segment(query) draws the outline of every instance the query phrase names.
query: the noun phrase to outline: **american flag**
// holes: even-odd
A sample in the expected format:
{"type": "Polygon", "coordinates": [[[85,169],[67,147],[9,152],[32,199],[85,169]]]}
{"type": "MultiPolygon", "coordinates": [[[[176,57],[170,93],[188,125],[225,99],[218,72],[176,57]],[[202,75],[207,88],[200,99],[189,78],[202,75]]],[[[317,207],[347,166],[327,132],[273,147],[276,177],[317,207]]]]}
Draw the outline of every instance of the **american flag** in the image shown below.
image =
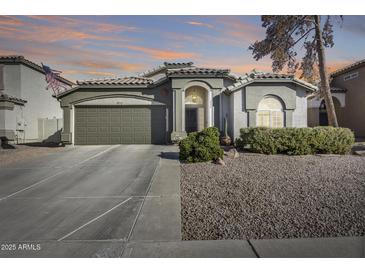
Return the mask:
{"type": "Polygon", "coordinates": [[[45,79],[47,83],[48,84],[46,88],[48,90],[50,87],[55,95],[57,95],[62,92],[68,89],[68,86],[59,81],[57,78],[63,72],[55,70],[54,70],[47,66],[42,63],[41,62],[44,71],[45,73],[45,79]]]}

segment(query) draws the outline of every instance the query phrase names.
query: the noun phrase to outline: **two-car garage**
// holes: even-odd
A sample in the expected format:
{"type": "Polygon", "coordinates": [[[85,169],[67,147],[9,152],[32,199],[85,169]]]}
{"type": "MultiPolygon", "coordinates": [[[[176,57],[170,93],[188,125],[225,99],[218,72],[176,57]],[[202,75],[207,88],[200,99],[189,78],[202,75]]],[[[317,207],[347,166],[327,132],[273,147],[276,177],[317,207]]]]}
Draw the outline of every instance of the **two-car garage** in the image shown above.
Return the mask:
{"type": "Polygon", "coordinates": [[[77,145],[96,145],[119,144],[165,144],[167,135],[166,132],[166,107],[163,105],[150,105],[130,106],[114,105],[110,106],[104,105],[82,105],[75,106],[74,119],[74,143],[77,145]]]}
{"type": "Polygon", "coordinates": [[[170,85],[167,79],[156,85],[153,79],[142,77],[136,77],[132,76],[130,77],[78,81],[76,86],[57,95],[59,101],[63,110],[64,125],[61,134],[61,139],[64,144],[87,145],[135,144],[166,144],[170,142],[170,138],[172,127],[173,116],[171,111],[173,98],[170,85]]]}

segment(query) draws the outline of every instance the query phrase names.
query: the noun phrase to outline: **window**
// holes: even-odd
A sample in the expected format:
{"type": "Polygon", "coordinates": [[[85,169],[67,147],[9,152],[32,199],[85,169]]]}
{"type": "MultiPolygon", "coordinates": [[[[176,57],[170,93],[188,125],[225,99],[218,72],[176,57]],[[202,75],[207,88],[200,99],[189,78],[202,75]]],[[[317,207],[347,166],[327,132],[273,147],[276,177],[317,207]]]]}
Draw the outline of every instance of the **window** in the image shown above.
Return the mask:
{"type": "Polygon", "coordinates": [[[352,80],[353,79],[357,78],[359,74],[358,72],[356,72],[349,74],[345,75],[343,79],[344,79],[344,81],[352,80]]]}
{"type": "Polygon", "coordinates": [[[204,89],[199,87],[192,87],[187,90],[186,89],[185,100],[185,104],[203,105],[204,103],[204,95],[205,97],[204,89]]]}
{"type": "Polygon", "coordinates": [[[265,97],[265,98],[261,100],[258,106],[257,115],[257,126],[263,127],[267,127],[278,128],[284,127],[284,116],[282,104],[279,99],[278,99],[274,97],[265,97]]]}

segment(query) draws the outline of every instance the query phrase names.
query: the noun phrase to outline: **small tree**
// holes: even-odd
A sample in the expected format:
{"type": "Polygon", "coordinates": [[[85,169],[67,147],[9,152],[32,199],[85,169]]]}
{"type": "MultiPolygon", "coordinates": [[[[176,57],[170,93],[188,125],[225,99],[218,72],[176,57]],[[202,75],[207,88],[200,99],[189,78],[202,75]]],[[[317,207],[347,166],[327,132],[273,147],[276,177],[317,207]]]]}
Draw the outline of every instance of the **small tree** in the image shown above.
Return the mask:
{"type": "MultiPolygon", "coordinates": [[[[261,41],[257,41],[249,47],[253,55],[255,60],[259,60],[268,55],[273,60],[272,67],[274,72],[281,71],[286,66],[289,72],[295,73],[299,68],[302,72],[301,78],[310,79],[314,79],[314,73],[318,70],[320,79],[320,91],[325,101],[328,117],[329,125],[336,127],[338,126],[337,119],[330,89],[329,78],[326,68],[325,47],[334,47],[332,16],[327,16],[323,25],[321,25],[321,16],[315,15],[303,15],[301,16],[261,16],[262,25],[266,30],[266,38],[261,41]],[[304,50],[304,55],[301,62],[297,62],[298,46],[300,41],[304,50]]],[[[339,21],[343,21],[341,15],[339,21]]]]}

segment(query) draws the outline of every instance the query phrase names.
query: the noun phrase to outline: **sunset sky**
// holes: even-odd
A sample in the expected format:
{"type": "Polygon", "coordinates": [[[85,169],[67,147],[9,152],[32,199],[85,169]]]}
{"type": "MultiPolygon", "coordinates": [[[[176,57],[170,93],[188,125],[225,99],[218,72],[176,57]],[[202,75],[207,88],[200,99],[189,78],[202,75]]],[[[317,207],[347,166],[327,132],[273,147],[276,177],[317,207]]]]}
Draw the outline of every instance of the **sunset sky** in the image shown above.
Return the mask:
{"type": "MultiPolygon", "coordinates": [[[[63,76],[72,80],[135,75],[145,70],[159,65],[166,61],[193,61],[195,65],[202,66],[230,68],[235,74],[242,74],[255,68],[261,71],[271,71],[270,60],[266,59],[256,62],[248,50],[248,46],[255,41],[264,38],[264,30],[261,26],[260,16],[0,16],[0,55],[23,55],[28,59],[37,63],[42,62],[54,68],[63,72],[63,76]]],[[[328,66],[331,70],[355,61],[365,58],[365,16],[345,16],[342,27],[335,27],[335,47],[327,51],[328,66]]]]}

